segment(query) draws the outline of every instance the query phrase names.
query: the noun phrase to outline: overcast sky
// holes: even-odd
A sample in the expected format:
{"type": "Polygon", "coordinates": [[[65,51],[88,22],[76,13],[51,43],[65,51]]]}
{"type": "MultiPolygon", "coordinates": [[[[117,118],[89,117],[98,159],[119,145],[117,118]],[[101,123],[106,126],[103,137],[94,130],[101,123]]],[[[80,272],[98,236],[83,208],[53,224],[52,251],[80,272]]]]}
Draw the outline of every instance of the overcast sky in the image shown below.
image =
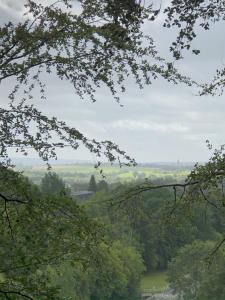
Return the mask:
{"type": "MultiPolygon", "coordinates": [[[[90,137],[94,137],[98,140],[107,139],[114,141],[130,155],[136,158],[137,162],[182,161],[206,161],[210,154],[204,141],[208,139],[216,147],[225,142],[224,130],[225,126],[225,101],[224,96],[218,97],[196,97],[197,92],[194,88],[181,85],[174,86],[162,80],[157,80],[151,85],[141,90],[131,81],[126,84],[127,92],[121,96],[122,107],[115,102],[107,90],[102,89],[97,92],[97,102],[93,103],[78,98],[69,83],[60,81],[53,77],[48,81],[47,94],[47,100],[44,102],[37,99],[36,104],[42,111],[50,116],[54,115],[80,130],[90,137]]],[[[185,59],[179,63],[180,69],[188,75],[192,75],[196,79],[204,81],[212,77],[216,68],[224,63],[225,55],[225,35],[221,34],[223,24],[215,26],[210,32],[200,32],[195,46],[201,48],[201,55],[196,57],[188,54],[185,59]]],[[[162,29],[161,16],[157,22],[145,29],[154,36],[162,54],[167,55],[169,43],[172,39],[173,33],[167,29],[162,29]]],[[[0,0],[0,7],[1,23],[8,19],[18,17],[22,1],[14,0],[0,0]]],[[[59,158],[68,158],[94,160],[93,156],[82,149],[76,152],[66,149],[59,153],[59,158]]],[[[5,104],[11,81],[1,84],[0,101],[5,104]]]]}

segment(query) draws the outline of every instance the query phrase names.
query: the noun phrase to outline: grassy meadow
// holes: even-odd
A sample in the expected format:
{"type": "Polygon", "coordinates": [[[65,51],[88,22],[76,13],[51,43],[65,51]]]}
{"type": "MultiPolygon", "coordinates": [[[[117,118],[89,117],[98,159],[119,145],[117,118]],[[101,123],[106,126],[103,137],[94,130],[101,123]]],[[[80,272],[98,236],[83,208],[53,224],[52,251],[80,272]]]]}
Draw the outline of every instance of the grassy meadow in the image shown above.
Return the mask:
{"type": "MultiPolygon", "coordinates": [[[[113,166],[107,164],[102,166],[103,171],[106,178],[104,179],[110,184],[118,182],[123,182],[121,183],[136,181],[142,181],[146,179],[151,180],[156,180],[160,178],[168,179],[173,177],[173,179],[180,180],[186,177],[190,170],[190,166],[177,167],[176,169],[176,164],[169,166],[164,166],[158,165],[152,166],[146,165],[142,165],[134,167],[120,167],[115,165],[113,166]]],[[[57,173],[69,186],[75,183],[85,183],[89,182],[90,176],[95,174],[96,180],[101,180],[102,178],[99,171],[95,169],[93,165],[89,164],[66,164],[62,165],[52,165],[52,171],[57,173]]],[[[24,170],[24,175],[29,177],[34,183],[39,184],[42,178],[47,171],[46,165],[36,165],[32,166],[20,167],[20,170],[24,170]]]]}
{"type": "Polygon", "coordinates": [[[149,290],[155,292],[161,292],[165,290],[168,286],[167,277],[167,275],[165,271],[161,272],[155,272],[144,275],[141,281],[141,289],[142,291],[149,290]]]}

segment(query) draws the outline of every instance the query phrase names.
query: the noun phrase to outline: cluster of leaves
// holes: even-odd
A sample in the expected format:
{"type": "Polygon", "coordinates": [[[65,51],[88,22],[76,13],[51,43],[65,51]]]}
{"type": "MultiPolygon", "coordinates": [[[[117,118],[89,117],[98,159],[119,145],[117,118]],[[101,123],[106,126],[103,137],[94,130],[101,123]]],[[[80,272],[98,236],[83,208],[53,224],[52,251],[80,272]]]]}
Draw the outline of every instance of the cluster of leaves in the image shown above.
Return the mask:
{"type": "MultiPolygon", "coordinates": [[[[209,30],[211,24],[224,20],[225,9],[225,5],[223,1],[200,0],[196,1],[180,0],[173,0],[170,5],[166,8],[164,12],[168,16],[164,24],[164,27],[170,28],[173,26],[179,27],[179,32],[176,41],[172,45],[170,49],[176,59],[180,59],[182,56],[181,51],[184,49],[190,50],[192,41],[196,38],[196,34],[197,26],[201,27],[205,30],[209,30]]],[[[196,54],[200,54],[200,50],[194,49],[191,51],[196,54]]]]}
{"type": "MultiPolygon", "coordinates": [[[[195,202],[199,200],[204,202],[208,205],[212,206],[222,212],[225,206],[224,203],[224,181],[225,173],[224,168],[225,164],[225,160],[224,145],[219,149],[215,149],[211,157],[207,163],[203,165],[196,164],[194,168],[189,175],[186,180],[188,188],[186,199],[190,202],[195,202]]],[[[208,148],[212,149],[212,144],[211,146],[207,140],[208,148]]]]}
{"type": "MultiPolygon", "coordinates": [[[[196,49],[192,47],[192,41],[197,38],[198,27],[209,31],[213,24],[225,21],[225,5],[224,1],[220,0],[216,1],[210,0],[191,0],[193,1],[185,0],[172,0],[170,4],[164,11],[167,17],[165,22],[164,27],[170,28],[174,26],[178,28],[178,33],[175,41],[171,44],[170,50],[176,60],[184,58],[183,57],[182,53],[185,48],[187,50],[192,49],[192,52],[197,55],[200,53],[200,49],[196,49]]],[[[223,92],[225,83],[225,70],[223,66],[222,68],[217,70],[214,77],[210,83],[205,83],[201,85],[200,95],[214,95],[219,94],[220,96],[223,92]]]]}
{"type": "MultiPolygon", "coordinates": [[[[89,151],[95,154],[98,158],[104,155],[108,160],[112,163],[120,157],[125,158],[126,162],[123,164],[135,165],[135,160],[129,156],[114,143],[106,140],[101,142],[99,142],[94,139],[89,139],[80,132],[74,128],[68,127],[64,121],[58,121],[56,117],[49,118],[43,114],[33,106],[22,104],[15,107],[12,104],[10,109],[6,109],[0,108],[0,126],[1,130],[0,141],[0,156],[7,161],[9,160],[8,151],[8,147],[14,147],[18,153],[19,150],[26,156],[29,148],[36,150],[41,158],[45,161],[47,161],[51,158],[56,158],[56,148],[60,147],[69,146],[76,150],[82,143],[89,151]]],[[[99,162],[96,166],[97,168],[100,164],[99,162]]],[[[122,167],[123,163],[119,160],[122,167]]]]}

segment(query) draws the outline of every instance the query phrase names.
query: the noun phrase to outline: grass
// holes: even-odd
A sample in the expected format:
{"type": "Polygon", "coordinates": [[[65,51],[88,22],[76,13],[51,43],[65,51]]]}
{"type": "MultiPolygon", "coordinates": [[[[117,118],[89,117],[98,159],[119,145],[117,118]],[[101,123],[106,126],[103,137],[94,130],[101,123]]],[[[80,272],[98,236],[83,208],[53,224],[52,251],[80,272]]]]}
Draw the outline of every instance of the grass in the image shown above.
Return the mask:
{"type": "Polygon", "coordinates": [[[162,292],[168,285],[167,276],[166,272],[155,272],[153,273],[152,273],[144,275],[141,281],[141,290],[151,290],[155,292],[162,292]]]}
{"type": "MultiPolygon", "coordinates": [[[[161,177],[168,178],[173,177],[173,180],[176,179],[178,180],[183,178],[190,172],[184,169],[175,171],[159,169],[154,168],[147,166],[140,166],[127,168],[127,167],[122,168],[122,169],[117,166],[104,165],[103,168],[104,174],[106,175],[106,179],[108,183],[121,182],[131,182],[138,179],[143,181],[146,178],[152,179],[163,178],[161,177]]],[[[77,164],[73,164],[69,165],[56,165],[52,166],[52,171],[56,172],[66,183],[71,184],[74,182],[89,182],[90,178],[92,174],[96,176],[96,180],[98,181],[102,179],[98,171],[91,165],[85,164],[81,165],[77,164]]],[[[24,169],[24,174],[36,183],[39,184],[42,178],[47,171],[46,166],[33,166],[24,169]]]]}

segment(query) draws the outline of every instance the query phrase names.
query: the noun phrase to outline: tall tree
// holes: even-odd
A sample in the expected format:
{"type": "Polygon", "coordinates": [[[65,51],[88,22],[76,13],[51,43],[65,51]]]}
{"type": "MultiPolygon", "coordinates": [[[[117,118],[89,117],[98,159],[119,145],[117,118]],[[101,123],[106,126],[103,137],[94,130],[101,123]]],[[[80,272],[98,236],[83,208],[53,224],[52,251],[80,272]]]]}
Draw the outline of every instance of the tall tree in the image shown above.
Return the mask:
{"type": "Polygon", "coordinates": [[[97,186],[96,182],[95,177],[94,175],[91,175],[91,178],[90,178],[88,190],[91,191],[96,192],[97,190],[97,186]]]}
{"type": "Polygon", "coordinates": [[[69,190],[66,186],[64,182],[56,173],[52,172],[49,172],[45,174],[41,181],[40,189],[43,194],[46,195],[60,195],[61,193],[68,194],[69,194],[69,190]]]}

